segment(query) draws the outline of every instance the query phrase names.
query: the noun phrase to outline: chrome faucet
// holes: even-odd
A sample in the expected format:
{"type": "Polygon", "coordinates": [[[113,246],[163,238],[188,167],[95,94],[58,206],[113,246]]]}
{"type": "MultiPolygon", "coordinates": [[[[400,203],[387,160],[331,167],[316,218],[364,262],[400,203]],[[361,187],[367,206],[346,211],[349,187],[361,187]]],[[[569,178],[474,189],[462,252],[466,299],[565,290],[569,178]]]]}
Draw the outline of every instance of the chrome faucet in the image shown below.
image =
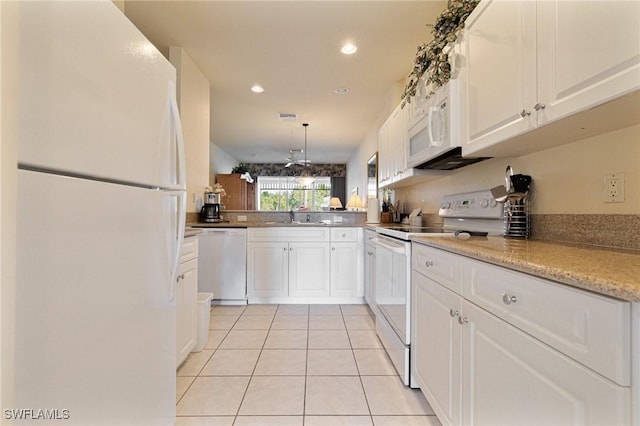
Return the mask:
{"type": "Polygon", "coordinates": [[[290,210],[289,215],[290,215],[290,219],[291,223],[294,223],[294,218],[295,218],[293,210],[290,210]]]}
{"type": "Polygon", "coordinates": [[[307,213],[306,218],[306,222],[309,223],[310,223],[310,213],[307,213]]]}

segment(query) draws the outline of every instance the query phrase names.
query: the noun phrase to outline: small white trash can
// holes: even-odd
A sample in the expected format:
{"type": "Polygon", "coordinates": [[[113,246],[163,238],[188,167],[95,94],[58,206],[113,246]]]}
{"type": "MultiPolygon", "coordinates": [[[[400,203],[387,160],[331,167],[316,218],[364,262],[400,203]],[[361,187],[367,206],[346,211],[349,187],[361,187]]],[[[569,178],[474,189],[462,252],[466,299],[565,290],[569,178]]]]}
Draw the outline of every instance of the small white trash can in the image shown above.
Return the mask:
{"type": "Polygon", "coordinates": [[[213,297],[213,293],[198,293],[198,313],[197,311],[198,319],[197,344],[191,352],[201,352],[207,344],[210,322],[211,301],[213,297]]]}

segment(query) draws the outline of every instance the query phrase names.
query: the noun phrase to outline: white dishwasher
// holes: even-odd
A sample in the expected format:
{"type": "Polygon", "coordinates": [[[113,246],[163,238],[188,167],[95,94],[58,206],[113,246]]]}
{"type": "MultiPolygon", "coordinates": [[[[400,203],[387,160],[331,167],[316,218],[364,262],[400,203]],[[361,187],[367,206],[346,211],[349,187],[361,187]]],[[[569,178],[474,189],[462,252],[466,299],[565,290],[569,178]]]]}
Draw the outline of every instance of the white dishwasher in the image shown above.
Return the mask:
{"type": "Polygon", "coordinates": [[[210,292],[214,294],[213,299],[214,304],[247,304],[246,289],[246,228],[204,228],[202,233],[199,235],[198,292],[210,292]]]}

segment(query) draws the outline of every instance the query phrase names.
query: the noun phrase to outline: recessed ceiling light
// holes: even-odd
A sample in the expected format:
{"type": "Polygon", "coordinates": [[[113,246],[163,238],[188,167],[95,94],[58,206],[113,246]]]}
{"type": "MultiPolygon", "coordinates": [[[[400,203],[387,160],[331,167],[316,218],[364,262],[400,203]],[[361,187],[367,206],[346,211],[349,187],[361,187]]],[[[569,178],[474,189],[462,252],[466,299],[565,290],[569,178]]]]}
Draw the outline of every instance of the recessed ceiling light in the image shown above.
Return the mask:
{"type": "Polygon", "coordinates": [[[251,91],[255,93],[260,93],[264,92],[264,88],[261,86],[257,84],[255,84],[255,85],[251,87],[251,91]]]}
{"type": "Polygon", "coordinates": [[[348,55],[354,54],[357,50],[357,46],[353,45],[355,44],[348,43],[344,45],[343,45],[341,49],[340,48],[341,53],[348,55]]]}
{"type": "Polygon", "coordinates": [[[343,88],[339,88],[335,89],[335,93],[338,94],[347,94],[349,90],[348,88],[344,87],[343,88]]]}

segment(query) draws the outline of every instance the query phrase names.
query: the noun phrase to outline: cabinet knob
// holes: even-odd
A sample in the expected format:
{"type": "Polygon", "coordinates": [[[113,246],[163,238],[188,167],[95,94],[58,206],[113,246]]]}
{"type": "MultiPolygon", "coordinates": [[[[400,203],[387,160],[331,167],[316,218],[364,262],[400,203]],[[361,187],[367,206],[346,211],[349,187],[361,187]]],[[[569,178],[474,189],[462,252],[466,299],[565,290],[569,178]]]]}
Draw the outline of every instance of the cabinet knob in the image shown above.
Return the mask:
{"type": "Polygon", "coordinates": [[[504,304],[509,305],[517,302],[517,299],[515,295],[510,295],[505,293],[505,294],[502,295],[502,299],[504,304]]]}
{"type": "Polygon", "coordinates": [[[287,251],[287,248],[285,247],[282,249],[285,251],[287,251]]]}
{"type": "Polygon", "coordinates": [[[425,262],[425,266],[428,268],[434,266],[434,262],[432,261],[428,261],[430,260],[426,261],[425,262]]]}
{"type": "Polygon", "coordinates": [[[335,247],[332,247],[332,251],[335,251],[336,250],[335,247]]]}
{"type": "Polygon", "coordinates": [[[531,115],[531,112],[530,111],[526,111],[524,108],[520,113],[520,115],[523,119],[524,118],[527,116],[531,115]]]}
{"type": "Polygon", "coordinates": [[[535,111],[539,111],[545,109],[545,104],[537,103],[533,107],[535,111]]]}
{"type": "Polygon", "coordinates": [[[468,323],[468,318],[466,317],[458,316],[458,322],[460,325],[464,325],[464,324],[468,323]]]}
{"type": "Polygon", "coordinates": [[[289,251],[293,251],[293,247],[291,247],[290,246],[289,251]]]}
{"type": "Polygon", "coordinates": [[[456,310],[452,309],[451,308],[449,314],[451,318],[458,316],[459,314],[460,313],[456,310]]]}
{"type": "Polygon", "coordinates": [[[186,275],[182,274],[176,277],[176,282],[179,282],[180,280],[184,280],[185,276],[186,275]]]}

